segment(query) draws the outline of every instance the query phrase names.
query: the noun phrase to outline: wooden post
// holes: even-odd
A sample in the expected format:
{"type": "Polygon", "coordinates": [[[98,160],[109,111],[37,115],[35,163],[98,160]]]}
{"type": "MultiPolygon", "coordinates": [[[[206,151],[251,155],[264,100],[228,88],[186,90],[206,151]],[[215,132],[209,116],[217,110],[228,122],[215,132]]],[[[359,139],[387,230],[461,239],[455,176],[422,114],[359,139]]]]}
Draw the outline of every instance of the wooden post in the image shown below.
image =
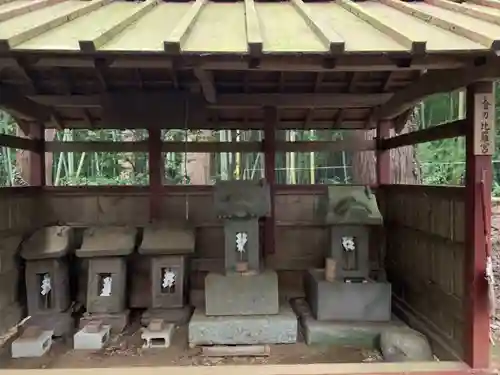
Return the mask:
{"type": "MultiPolygon", "coordinates": [[[[378,186],[386,184],[386,185],[391,184],[391,163],[390,150],[384,150],[380,149],[380,143],[377,142],[376,160],[377,178],[377,184],[378,186]]],[[[391,121],[386,120],[378,122],[377,127],[377,141],[384,139],[391,137],[390,136],[391,121]]]]}
{"type": "Polygon", "coordinates": [[[161,209],[162,205],[161,203],[163,179],[163,169],[162,148],[161,129],[148,129],[148,150],[149,172],[150,200],[150,222],[160,220],[161,216],[161,209]]]}
{"type": "Polygon", "coordinates": [[[265,166],[265,178],[270,187],[270,195],[271,211],[269,217],[265,218],[264,235],[264,249],[266,254],[273,254],[275,250],[275,162],[276,146],[275,131],[277,119],[277,111],[276,107],[264,107],[265,114],[264,133],[264,139],[263,143],[265,166]]]}
{"type": "Polygon", "coordinates": [[[31,186],[46,186],[45,171],[45,126],[40,123],[29,124],[29,132],[28,136],[29,138],[38,142],[38,146],[36,152],[28,151],[28,159],[29,171],[27,175],[27,183],[31,186]]]}
{"type": "Polygon", "coordinates": [[[490,351],[489,336],[489,313],[487,281],[485,277],[486,265],[486,233],[490,233],[490,229],[485,227],[485,218],[491,216],[492,155],[494,151],[494,132],[495,103],[494,86],[492,82],[479,82],[467,88],[466,103],[467,107],[466,118],[467,123],[466,140],[466,171],[465,232],[465,289],[464,293],[466,301],[464,305],[466,310],[465,317],[466,330],[464,337],[464,344],[465,361],[470,367],[483,369],[488,368],[490,351]],[[486,187],[484,195],[482,191],[482,184],[486,187]]]}

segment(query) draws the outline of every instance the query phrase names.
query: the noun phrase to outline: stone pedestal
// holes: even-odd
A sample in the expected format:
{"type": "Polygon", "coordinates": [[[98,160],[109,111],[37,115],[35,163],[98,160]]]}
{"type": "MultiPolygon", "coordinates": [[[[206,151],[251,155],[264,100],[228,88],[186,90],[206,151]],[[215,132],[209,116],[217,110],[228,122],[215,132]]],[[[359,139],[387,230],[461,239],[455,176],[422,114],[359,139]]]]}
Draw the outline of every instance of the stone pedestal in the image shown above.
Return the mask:
{"type": "Polygon", "coordinates": [[[60,226],[42,228],[35,232],[23,245],[21,255],[26,261],[25,276],[28,313],[31,317],[31,323],[48,331],[53,332],[55,336],[60,336],[72,330],[73,323],[69,309],[71,303],[69,293],[69,276],[67,262],[67,254],[74,249],[73,232],[70,227],[60,226]]]}
{"type": "Polygon", "coordinates": [[[348,283],[341,281],[336,281],[332,282],[326,281],[324,276],[325,272],[321,268],[307,271],[305,279],[305,288],[307,300],[315,318],[321,321],[363,321],[374,322],[389,321],[391,318],[391,287],[390,283],[376,282],[367,278],[365,283],[348,283]]]}
{"type": "Polygon", "coordinates": [[[77,257],[88,258],[88,270],[86,308],[86,313],[80,323],[80,327],[95,319],[102,321],[104,325],[110,325],[116,330],[123,329],[128,320],[128,311],[125,304],[126,296],[126,256],[133,252],[136,241],[136,229],[125,227],[92,227],[85,230],[83,234],[82,247],[76,251],[77,257]]]}
{"type": "Polygon", "coordinates": [[[51,331],[43,330],[38,327],[33,326],[26,329],[19,338],[12,342],[11,347],[11,354],[12,358],[18,358],[41,357],[51,349],[53,332],[51,331]]]}
{"type": "Polygon", "coordinates": [[[190,345],[244,345],[267,344],[289,344],[296,343],[298,330],[297,318],[288,305],[281,306],[278,314],[268,315],[244,315],[221,316],[207,316],[203,308],[196,308],[190,321],[189,328],[189,341],[190,345]]]}
{"type": "Polygon", "coordinates": [[[182,324],[188,321],[192,310],[186,306],[187,296],[188,267],[187,266],[188,256],[194,252],[195,246],[195,235],[193,230],[183,226],[165,223],[152,225],[144,228],[143,239],[138,252],[150,258],[150,283],[151,303],[150,307],[143,315],[141,322],[147,326],[152,319],[157,319],[176,324],[182,324]]]}
{"type": "Polygon", "coordinates": [[[205,312],[207,316],[252,315],[267,315],[278,314],[279,310],[278,279],[276,271],[266,271],[256,275],[243,275],[240,273],[230,273],[226,275],[211,273],[206,276],[205,283],[205,312]]]}

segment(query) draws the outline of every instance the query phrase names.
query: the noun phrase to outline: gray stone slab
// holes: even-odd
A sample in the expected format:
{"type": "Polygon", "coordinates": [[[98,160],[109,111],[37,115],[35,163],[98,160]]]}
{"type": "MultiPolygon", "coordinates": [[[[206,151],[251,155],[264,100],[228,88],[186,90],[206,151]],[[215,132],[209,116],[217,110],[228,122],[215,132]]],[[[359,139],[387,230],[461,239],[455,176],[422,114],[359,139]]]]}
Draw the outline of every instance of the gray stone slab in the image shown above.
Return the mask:
{"type": "Polygon", "coordinates": [[[32,315],[30,319],[26,323],[26,327],[33,326],[37,326],[45,330],[53,331],[53,336],[57,337],[61,337],[70,334],[74,331],[75,321],[71,315],[71,311],[69,309],[68,311],[59,313],[42,314],[32,315]]]}
{"type": "Polygon", "coordinates": [[[108,325],[101,325],[99,330],[96,332],[88,332],[87,327],[85,327],[80,330],[74,335],[73,344],[73,348],[76,350],[101,350],[108,341],[110,337],[110,331],[111,327],[108,325]]]}
{"type": "Polygon", "coordinates": [[[195,232],[193,229],[170,225],[166,223],[164,224],[155,224],[144,228],[143,233],[142,242],[138,249],[139,254],[152,255],[188,255],[193,253],[195,249],[195,232]]]}
{"type": "Polygon", "coordinates": [[[170,323],[165,325],[162,330],[158,331],[151,330],[147,328],[143,328],[141,335],[141,339],[143,340],[143,349],[168,348],[170,344],[175,331],[175,325],[170,323]]]}
{"type": "MultiPolygon", "coordinates": [[[[18,358],[41,357],[50,350],[52,343],[52,331],[48,331],[38,330],[32,329],[33,334],[24,334],[14,341],[11,346],[11,354],[12,358],[18,358]]],[[[28,330],[24,331],[28,333],[28,330]]]]}
{"type": "Polygon", "coordinates": [[[305,340],[308,345],[334,345],[360,347],[364,348],[375,349],[379,349],[379,338],[382,333],[399,327],[405,327],[404,323],[394,317],[388,322],[349,322],[327,321],[319,321],[314,318],[309,307],[304,299],[299,298],[291,301],[291,305],[299,318],[299,323],[300,329],[305,340]]]}
{"type": "Polygon", "coordinates": [[[298,328],[297,317],[288,305],[280,306],[280,314],[272,315],[234,316],[206,316],[203,308],[197,308],[194,313],[189,324],[189,341],[190,345],[243,345],[266,344],[291,344],[297,342],[298,328]]]}
{"type": "Polygon", "coordinates": [[[152,319],[161,319],[167,323],[172,323],[178,326],[182,325],[187,324],[192,314],[193,310],[192,306],[186,306],[182,308],[170,309],[151,309],[147,310],[142,314],[141,319],[141,326],[148,326],[152,319]]]}
{"type": "Polygon", "coordinates": [[[205,308],[207,316],[246,315],[264,315],[277,314],[279,310],[278,277],[276,271],[267,271],[256,275],[244,275],[237,273],[224,275],[213,273],[208,274],[205,279],[205,308]]]}
{"type": "Polygon", "coordinates": [[[137,229],[132,227],[118,226],[105,226],[103,227],[90,227],[85,230],[83,234],[82,244],[80,248],[76,250],[76,256],[84,258],[101,257],[124,256],[131,254],[135,248],[137,232],[137,229]]]}
{"type": "Polygon", "coordinates": [[[74,248],[73,237],[73,229],[67,226],[51,226],[41,228],[36,231],[22,244],[21,255],[24,259],[29,260],[50,259],[64,257],[68,252],[74,248]]]}
{"type": "Polygon", "coordinates": [[[383,282],[377,282],[370,280],[366,283],[346,283],[339,281],[329,282],[324,279],[324,270],[315,269],[307,271],[304,282],[307,302],[308,302],[314,316],[318,320],[357,321],[355,322],[366,321],[390,321],[391,317],[391,284],[383,282]]]}

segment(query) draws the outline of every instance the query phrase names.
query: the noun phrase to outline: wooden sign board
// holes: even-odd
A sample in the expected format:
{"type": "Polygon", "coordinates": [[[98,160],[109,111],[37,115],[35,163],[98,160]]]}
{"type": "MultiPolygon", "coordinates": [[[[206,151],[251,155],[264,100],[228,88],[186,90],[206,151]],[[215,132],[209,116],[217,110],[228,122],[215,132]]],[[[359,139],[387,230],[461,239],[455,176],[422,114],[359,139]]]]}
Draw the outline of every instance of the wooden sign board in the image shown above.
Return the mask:
{"type": "Polygon", "coordinates": [[[474,155],[493,155],[495,151],[495,99],[493,93],[489,92],[490,93],[479,93],[475,94],[474,99],[474,155]]]}

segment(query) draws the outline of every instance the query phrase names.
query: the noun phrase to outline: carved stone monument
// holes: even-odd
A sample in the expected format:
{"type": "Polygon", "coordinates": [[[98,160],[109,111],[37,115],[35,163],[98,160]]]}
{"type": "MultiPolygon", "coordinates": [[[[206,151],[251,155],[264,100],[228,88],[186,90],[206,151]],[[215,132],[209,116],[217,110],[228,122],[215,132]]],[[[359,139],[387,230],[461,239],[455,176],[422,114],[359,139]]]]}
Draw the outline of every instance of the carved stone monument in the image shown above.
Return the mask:
{"type": "Polygon", "coordinates": [[[53,226],[39,229],[22,245],[21,256],[26,260],[25,277],[28,313],[31,318],[28,324],[36,326],[45,331],[53,331],[54,336],[61,336],[73,329],[73,323],[70,306],[71,302],[69,292],[69,278],[67,260],[68,253],[74,250],[73,232],[71,228],[64,226],[53,226]]]}
{"type": "Polygon", "coordinates": [[[297,321],[290,307],[279,305],[278,283],[277,272],[270,270],[263,270],[260,256],[259,229],[258,219],[270,213],[270,193],[269,186],[263,182],[242,181],[218,182],[214,193],[214,204],[216,215],[223,220],[224,232],[224,273],[211,272],[205,278],[205,306],[196,308],[189,326],[189,341],[191,345],[230,345],[296,343],[297,329],[297,321]]]}
{"type": "Polygon", "coordinates": [[[98,320],[104,325],[111,325],[111,332],[121,332],[127,324],[129,312],[126,308],[126,257],[134,251],[137,232],[135,228],[115,226],[117,227],[91,227],[84,230],[81,248],[76,251],[76,257],[88,259],[88,271],[86,301],[86,312],[80,320],[80,329],[93,320],[98,320]]]}
{"type": "Polygon", "coordinates": [[[156,224],[144,228],[142,243],[139,247],[139,253],[149,257],[150,265],[150,283],[151,303],[148,310],[142,316],[142,324],[147,326],[152,319],[160,319],[167,323],[181,324],[187,322],[193,310],[187,305],[187,285],[188,277],[187,257],[195,251],[195,234],[193,230],[182,226],[165,224],[156,224]]]}
{"type": "Polygon", "coordinates": [[[368,187],[356,186],[329,186],[328,194],[322,205],[325,221],[330,229],[330,239],[327,265],[335,270],[309,270],[305,277],[306,297],[316,319],[321,320],[352,321],[389,321],[391,317],[391,287],[390,283],[374,281],[370,278],[369,245],[370,225],[382,225],[383,221],[377,203],[375,196],[368,187]],[[334,273],[334,280],[328,280],[326,275],[334,273]]]}

